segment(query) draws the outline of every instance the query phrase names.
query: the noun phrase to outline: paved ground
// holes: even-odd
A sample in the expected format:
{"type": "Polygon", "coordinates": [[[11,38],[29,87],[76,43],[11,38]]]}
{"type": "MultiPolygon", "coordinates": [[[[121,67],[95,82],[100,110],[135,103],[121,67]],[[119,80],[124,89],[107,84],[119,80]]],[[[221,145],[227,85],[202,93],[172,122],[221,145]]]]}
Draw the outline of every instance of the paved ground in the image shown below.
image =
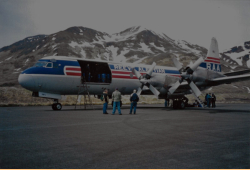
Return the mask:
{"type": "Polygon", "coordinates": [[[155,105],[141,106],[138,110],[137,115],[128,115],[129,109],[125,106],[122,110],[123,115],[102,115],[99,105],[96,110],[74,110],[72,106],[64,107],[62,111],[52,111],[50,106],[42,107],[0,107],[0,168],[186,168],[217,168],[250,168],[250,104],[219,104],[217,109],[208,109],[188,108],[185,110],[175,110],[159,107],[160,105],[155,105]]]}

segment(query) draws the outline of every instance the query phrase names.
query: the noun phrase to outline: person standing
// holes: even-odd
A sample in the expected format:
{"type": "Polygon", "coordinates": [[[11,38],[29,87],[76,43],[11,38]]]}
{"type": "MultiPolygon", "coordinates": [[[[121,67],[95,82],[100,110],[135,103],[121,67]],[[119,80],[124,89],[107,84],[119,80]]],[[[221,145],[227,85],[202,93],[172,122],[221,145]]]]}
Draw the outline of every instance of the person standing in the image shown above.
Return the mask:
{"type": "Polygon", "coordinates": [[[109,102],[108,91],[106,88],[103,93],[102,99],[103,103],[103,114],[108,114],[107,111],[108,104],[109,102]]]}
{"type": "Polygon", "coordinates": [[[207,107],[211,108],[210,107],[211,101],[211,95],[209,94],[211,94],[210,92],[207,96],[207,107]]]}
{"type": "Polygon", "coordinates": [[[212,102],[212,107],[215,108],[216,107],[215,103],[216,99],[216,97],[212,92],[211,104],[212,102]]]}
{"type": "Polygon", "coordinates": [[[117,108],[120,116],[121,115],[122,115],[120,107],[121,95],[121,94],[118,90],[118,88],[116,88],[112,95],[113,105],[113,110],[112,115],[114,115],[116,111],[116,106],[117,108]]]}
{"type": "Polygon", "coordinates": [[[136,91],[135,89],[131,95],[130,100],[131,103],[130,112],[129,114],[132,114],[132,110],[134,107],[134,114],[136,114],[136,111],[137,103],[139,100],[139,98],[137,94],[136,95],[136,91]]]}
{"type": "Polygon", "coordinates": [[[169,99],[165,99],[165,107],[168,107],[169,103],[169,99]]]}

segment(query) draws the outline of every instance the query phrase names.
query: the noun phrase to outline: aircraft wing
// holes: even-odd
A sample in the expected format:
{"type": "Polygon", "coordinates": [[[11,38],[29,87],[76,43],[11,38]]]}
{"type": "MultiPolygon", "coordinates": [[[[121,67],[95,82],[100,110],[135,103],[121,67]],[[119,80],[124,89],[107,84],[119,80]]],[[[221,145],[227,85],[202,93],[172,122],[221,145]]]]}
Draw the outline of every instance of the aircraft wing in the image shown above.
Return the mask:
{"type": "Polygon", "coordinates": [[[211,83],[211,85],[227,84],[232,83],[230,82],[235,82],[247,80],[250,80],[250,74],[244,74],[246,75],[241,75],[233,76],[223,77],[212,79],[209,84],[211,83]]]}
{"type": "Polygon", "coordinates": [[[224,75],[229,76],[233,76],[240,75],[248,73],[250,73],[250,69],[245,69],[247,70],[243,70],[234,72],[225,73],[224,75]]]}

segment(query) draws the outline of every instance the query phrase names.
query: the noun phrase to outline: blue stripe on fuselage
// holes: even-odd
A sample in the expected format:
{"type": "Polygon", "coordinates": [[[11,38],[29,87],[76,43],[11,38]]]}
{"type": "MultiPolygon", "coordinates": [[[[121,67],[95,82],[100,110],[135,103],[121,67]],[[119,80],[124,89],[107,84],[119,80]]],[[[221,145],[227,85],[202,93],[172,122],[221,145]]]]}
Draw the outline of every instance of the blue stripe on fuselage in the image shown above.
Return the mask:
{"type": "MultiPolygon", "coordinates": [[[[64,75],[64,67],[67,66],[78,66],[80,67],[79,63],[76,61],[71,61],[59,60],[55,60],[57,61],[52,63],[56,63],[61,65],[57,67],[59,68],[53,68],[37,67],[31,67],[23,71],[21,74],[42,74],[59,75],[64,75]]],[[[42,60],[44,59],[38,61],[48,62],[52,62],[49,60],[42,60]]]]}

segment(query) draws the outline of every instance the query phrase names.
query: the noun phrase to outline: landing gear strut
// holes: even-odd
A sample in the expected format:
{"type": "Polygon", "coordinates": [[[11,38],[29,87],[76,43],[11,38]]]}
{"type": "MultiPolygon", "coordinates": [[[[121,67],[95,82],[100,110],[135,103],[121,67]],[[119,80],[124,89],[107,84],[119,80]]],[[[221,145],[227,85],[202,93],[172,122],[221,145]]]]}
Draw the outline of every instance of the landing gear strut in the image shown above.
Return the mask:
{"type": "Polygon", "coordinates": [[[58,99],[54,99],[54,103],[52,105],[52,109],[55,110],[61,110],[62,108],[62,106],[59,102],[58,104],[58,99]]]}
{"type": "Polygon", "coordinates": [[[184,109],[188,103],[188,97],[187,99],[184,95],[182,98],[179,98],[173,99],[173,108],[176,109],[184,109]]]}

